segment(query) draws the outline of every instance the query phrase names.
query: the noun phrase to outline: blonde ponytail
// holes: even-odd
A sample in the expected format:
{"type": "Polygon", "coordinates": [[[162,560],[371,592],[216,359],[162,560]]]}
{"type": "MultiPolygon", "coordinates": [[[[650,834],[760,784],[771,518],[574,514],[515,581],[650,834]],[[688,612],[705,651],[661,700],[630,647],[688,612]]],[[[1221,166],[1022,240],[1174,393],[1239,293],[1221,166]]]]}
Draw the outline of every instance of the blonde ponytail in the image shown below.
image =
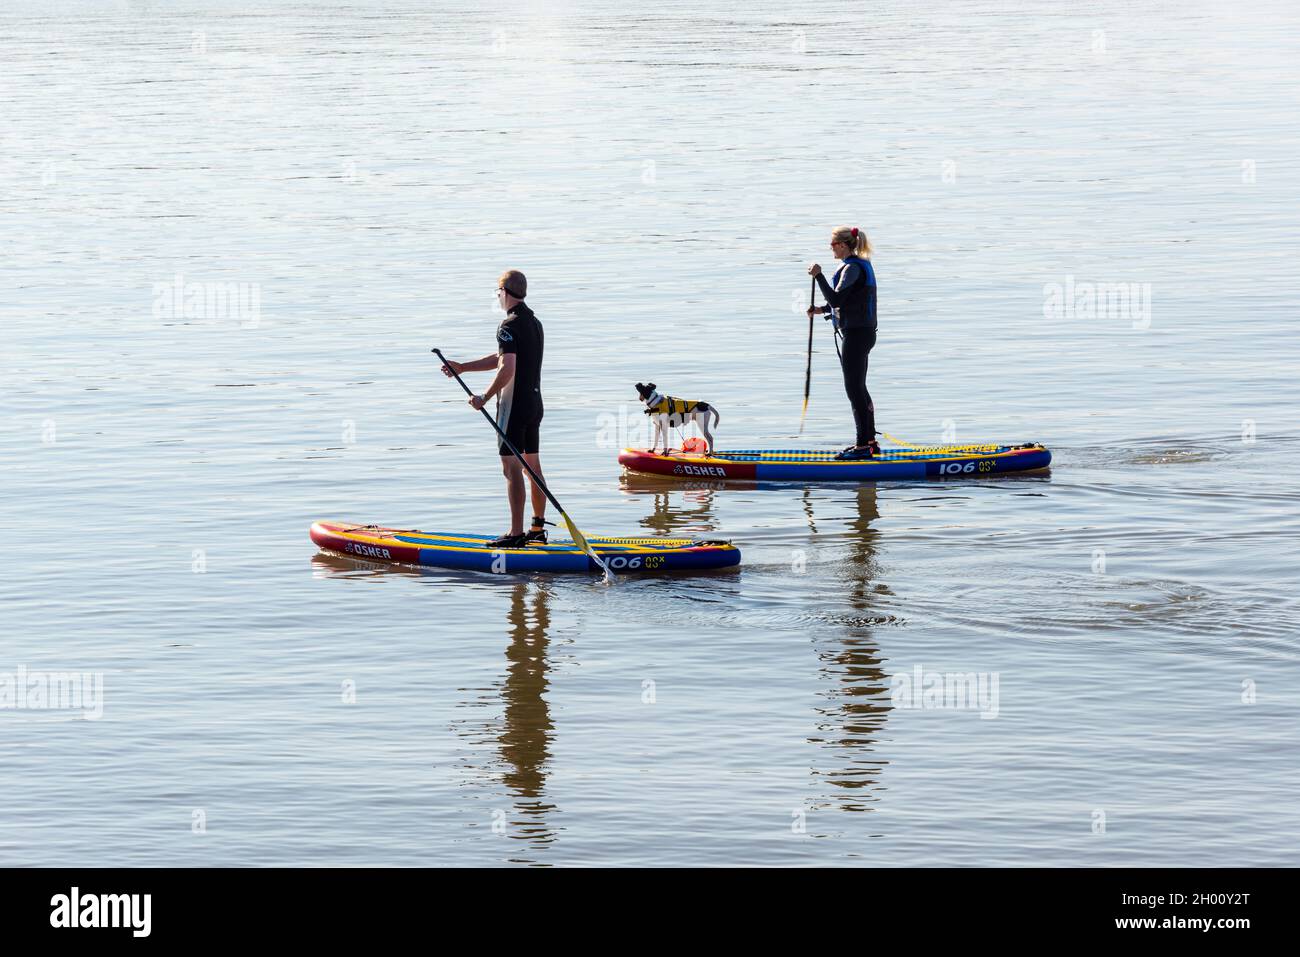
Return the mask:
{"type": "Polygon", "coordinates": [[[832,233],[833,240],[847,245],[854,256],[864,259],[870,259],[872,252],[872,246],[864,230],[849,226],[839,226],[832,233]]]}

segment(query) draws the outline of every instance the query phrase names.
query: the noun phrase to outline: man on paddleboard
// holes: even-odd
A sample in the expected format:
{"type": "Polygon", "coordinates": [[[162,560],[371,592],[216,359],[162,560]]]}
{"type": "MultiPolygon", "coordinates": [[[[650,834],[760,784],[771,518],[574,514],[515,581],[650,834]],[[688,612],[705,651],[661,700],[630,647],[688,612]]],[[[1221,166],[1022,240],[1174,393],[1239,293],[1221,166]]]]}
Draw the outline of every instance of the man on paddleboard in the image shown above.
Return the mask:
{"type": "MultiPolygon", "coordinates": [[[[497,396],[497,424],[522,455],[536,476],[544,481],[539,460],[539,429],[543,414],[540,378],[544,341],[543,326],[524,300],[528,284],[523,273],[512,269],[503,273],[498,281],[497,297],[506,317],[496,330],[497,352],[469,362],[459,363],[449,361],[442,367],[445,374],[495,370],[496,375],[483,395],[471,395],[467,401],[474,409],[482,409],[492,397],[497,396]]],[[[546,543],[545,519],[546,495],[536,480],[530,479],[533,510],[532,526],[526,534],[523,528],[525,498],[524,469],[505,443],[501,442],[499,446],[511,514],[511,530],[487,545],[494,548],[520,548],[531,542],[546,543]]]]}

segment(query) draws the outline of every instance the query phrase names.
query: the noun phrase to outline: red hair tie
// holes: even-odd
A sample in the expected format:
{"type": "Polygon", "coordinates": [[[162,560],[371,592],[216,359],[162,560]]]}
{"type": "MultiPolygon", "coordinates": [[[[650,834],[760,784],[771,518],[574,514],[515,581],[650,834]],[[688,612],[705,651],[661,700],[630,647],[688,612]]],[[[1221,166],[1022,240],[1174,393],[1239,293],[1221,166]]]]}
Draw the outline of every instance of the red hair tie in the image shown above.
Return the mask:
{"type": "Polygon", "coordinates": [[[857,227],[853,227],[852,230],[852,235],[855,240],[858,236],[858,232],[859,232],[857,227]]]}

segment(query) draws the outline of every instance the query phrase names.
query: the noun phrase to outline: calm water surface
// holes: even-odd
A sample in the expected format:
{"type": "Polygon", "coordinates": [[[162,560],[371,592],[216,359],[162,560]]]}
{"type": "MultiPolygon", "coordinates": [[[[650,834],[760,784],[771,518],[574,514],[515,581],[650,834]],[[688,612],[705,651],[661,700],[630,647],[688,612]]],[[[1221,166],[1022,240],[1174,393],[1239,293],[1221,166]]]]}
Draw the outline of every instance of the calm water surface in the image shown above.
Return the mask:
{"type": "Polygon", "coordinates": [[[623,4],[537,4],[483,12],[419,3],[214,3],[9,3],[0,17],[2,333],[0,671],[102,673],[102,719],[66,710],[0,709],[0,863],[13,865],[718,864],[1297,864],[1300,716],[1296,200],[1299,190],[1294,4],[1094,4],[894,3],[820,11],[762,0],[739,16],[672,1],[638,14],[623,4]],[[547,332],[543,461],[559,499],[589,532],[732,536],[745,552],[738,572],[601,585],[587,578],[420,573],[317,554],[306,529],[318,517],[495,533],[506,527],[492,435],[429,356],[432,345],[466,359],[493,350],[495,276],[521,267],[547,332]],[[640,439],[635,381],[718,405],[722,446],[844,445],[853,437],[827,331],[819,328],[811,408],[800,438],[807,266],[840,221],[866,226],[876,243],[882,326],[870,380],[882,428],[913,441],[1045,441],[1056,453],[1051,473],[994,481],[726,487],[619,475],[617,445],[640,439]],[[1046,286],[1103,282],[1150,289],[1145,316],[1045,314],[1046,286]],[[895,691],[916,672],[978,674],[995,693],[981,710],[920,707],[895,691]],[[174,282],[235,285],[244,313],[171,307],[174,282]]]}

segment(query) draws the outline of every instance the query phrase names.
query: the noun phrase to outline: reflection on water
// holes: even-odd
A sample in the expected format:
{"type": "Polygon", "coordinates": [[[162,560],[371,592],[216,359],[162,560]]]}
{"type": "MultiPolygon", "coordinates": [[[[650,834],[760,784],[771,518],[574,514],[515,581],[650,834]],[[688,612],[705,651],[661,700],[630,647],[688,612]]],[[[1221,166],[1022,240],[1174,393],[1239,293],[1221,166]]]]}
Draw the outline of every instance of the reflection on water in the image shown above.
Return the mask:
{"type": "MultiPolygon", "coordinates": [[[[513,801],[511,814],[493,810],[492,823],[493,831],[541,850],[557,837],[549,817],[558,809],[545,798],[551,742],[555,728],[546,696],[549,686],[547,653],[550,641],[552,592],[542,575],[530,581],[465,572],[463,578],[490,590],[503,589],[507,592],[505,672],[491,695],[481,695],[467,703],[471,706],[488,706],[499,700],[503,706],[498,719],[457,722],[455,732],[471,745],[471,754],[481,754],[487,741],[496,744],[491,775],[499,777],[513,801]]],[[[412,576],[435,580],[458,576],[455,571],[368,561],[323,550],[312,557],[313,574],[318,577],[375,578],[386,576],[412,576]]],[[[512,853],[511,863],[539,863],[512,853]]],[[[475,764],[471,770],[485,770],[475,764]]]]}
{"type": "Polygon", "coordinates": [[[389,575],[419,576],[421,572],[417,566],[412,566],[369,561],[326,550],[320,550],[310,558],[314,578],[350,578],[379,577],[389,575]]]}
{"type": "Polygon", "coordinates": [[[497,740],[505,767],[503,781],[515,799],[515,820],[511,821],[506,835],[537,845],[545,845],[555,839],[548,817],[556,806],[545,800],[544,793],[554,725],[545,695],[549,685],[547,660],[550,593],[545,585],[519,582],[511,586],[508,617],[510,642],[506,650],[507,670],[500,687],[504,710],[497,740]]]}
{"type": "Polygon", "coordinates": [[[812,533],[816,534],[818,530],[816,524],[812,496],[812,486],[805,486],[801,496],[801,506],[806,516],[809,528],[812,533]]]}
{"type": "Polygon", "coordinates": [[[638,523],[656,537],[692,536],[716,531],[715,498],[718,492],[733,483],[683,481],[624,472],[620,480],[620,487],[625,493],[638,494],[651,499],[652,505],[638,523]]]}
{"type": "MultiPolygon", "coordinates": [[[[871,524],[879,518],[876,486],[864,484],[851,492],[853,513],[848,525],[849,555],[837,565],[828,583],[838,591],[826,601],[827,607],[847,602],[853,613],[841,616],[839,626],[830,633],[815,632],[814,645],[820,663],[821,695],[825,702],[814,709],[818,717],[817,734],[809,738],[827,764],[813,767],[813,776],[827,781],[835,790],[812,802],[813,809],[833,807],[848,811],[868,810],[875,798],[871,796],[881,769],[888,762],[877,755],[876,747],[889,709],[889,680],[871,628],[888,617],[878,609],[879,597],[891,593],[880,578],[877,556],[878,530],[871,524]]],[[[816,530],[811,496],[805,495],[803,503],[810,525],[816,530]]]]}

